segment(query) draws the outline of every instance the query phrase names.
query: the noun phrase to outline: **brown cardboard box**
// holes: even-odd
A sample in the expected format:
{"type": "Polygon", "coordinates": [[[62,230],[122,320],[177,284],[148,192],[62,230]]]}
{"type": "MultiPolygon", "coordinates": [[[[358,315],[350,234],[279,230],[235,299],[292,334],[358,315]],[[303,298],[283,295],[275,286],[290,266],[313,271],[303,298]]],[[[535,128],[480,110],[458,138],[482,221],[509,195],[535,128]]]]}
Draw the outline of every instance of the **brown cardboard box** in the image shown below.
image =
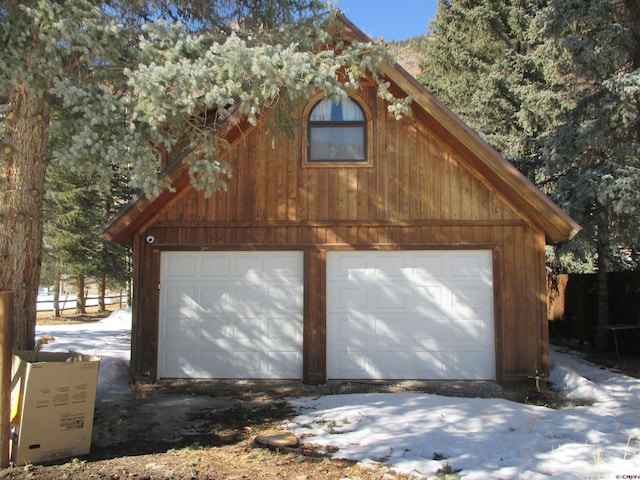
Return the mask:
{"type": "Polygon", "coordinates": [[[40,463],[52,460],[86,454],[90,452],[99,365],[100,357],[84,355],[72,352],[38,352],[34,359],[34,351],[20,351],[14,353],[12,368],[12,397],[11,420],[12,426],[11,459],[14,464],[20,465],[40,463]]]}

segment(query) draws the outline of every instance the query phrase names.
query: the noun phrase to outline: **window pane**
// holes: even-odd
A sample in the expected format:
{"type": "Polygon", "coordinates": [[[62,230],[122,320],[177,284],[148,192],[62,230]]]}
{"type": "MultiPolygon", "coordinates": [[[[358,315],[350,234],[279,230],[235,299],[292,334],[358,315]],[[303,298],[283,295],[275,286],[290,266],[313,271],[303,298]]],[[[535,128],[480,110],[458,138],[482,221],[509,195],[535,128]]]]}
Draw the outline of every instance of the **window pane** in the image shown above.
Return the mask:
{"type": "Polygon", "coordinates": [[[310,121],[314,122],[319,121],[365,121],[364,113],[359,105],[354,101],[350,99],[342,101],[337,104],[332,100],[327,98],[319,102],[314,108],[310,116],[310,121]]]}
{"type": "Polygon", "coordinates": [[[310,150],[309,161],[334,161],[365,160],[364,141],[364,127],[358,126],[331,127],[327,128],[317,127],[312,127],[310,131],[310,150]]]}

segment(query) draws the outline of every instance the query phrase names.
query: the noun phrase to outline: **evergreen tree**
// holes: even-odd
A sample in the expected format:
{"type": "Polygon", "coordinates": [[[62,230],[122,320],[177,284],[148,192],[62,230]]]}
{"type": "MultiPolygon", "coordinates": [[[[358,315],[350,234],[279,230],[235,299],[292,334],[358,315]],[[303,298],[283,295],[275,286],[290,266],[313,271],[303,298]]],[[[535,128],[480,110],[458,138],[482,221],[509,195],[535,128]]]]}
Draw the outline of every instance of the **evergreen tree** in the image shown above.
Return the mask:
{"type": "MultiPolygon", "coordinates": [[[[132,254],[131,247],[109,241],[101,234],[98,255],[99,310],[103,311],[105,307],[105,295],[107,287],[116,290],[126,290],[128,298],[131,291],[132,273],[132,254]]],[[[101,205],[102,223],[99,230],[110,219],[133,197],[135,192],[129,182],[129,175],[127,169],[115,164],[109,193],[101,196],[101,205]]]]}
{"type": "Polygon", "coordinates": [[[640,231],[640,70],[640,35],[638,2],[634,0],[551,0],[545,1],[441,0],[426,53],[421,81],[523,171],[583,226],[583,232],[571,243],[550,251],[550,264],[565,271],[598,271],[600,346],[606,348],[608,318],[607,271],[623,268],[637,268],[640,231]]]}
{"type": "Polygon", "coordinates": [[[547,176],[556,179],[554,197],[572,217],[582,224],[584,229],[578,243],[565,247],[558,252],[561,261],[586,264],[588,268],[595,264],[598,274],[598,348],[605,350],[608,345],[608,295],[607,272],[627,268],[637,268],[637,253],[640,247],[640,10],[637,2],[632,0],[553,0],[535,22],[538,36],[543,42],[538,50],[537,57],[563,108],[556,128],[549,132],[546,140],[547,176]]]}
{"type": "Polygon", "coordinates": [[[48,214],[45,220],[45,237],[44,242],[49,254],[46,258],[53,258],[59,272],[71,276],[77,280],[76,293],[78,300],[77,313],[86,313],[84,299],[84,277],[97,277],[99,267],[100,227],[103,221],[98,209],[96,195],[89,191],[87,181],[81,176],[52,164],[47,175],[47,192],[45,200],[45,209],[48,214]]]}
{"type": "Polygon", "coordinates": [[[107,189],[114,169],[109,165],[126,160],[132,182],[150,194],[159,192],[157,145],[169,149],[197,149],[188,157],[193,185],[210,192],[223,187],[230,168],[218,158],[224,145],[215,126],[231,111],[253,123],[267,106],[284,109],[306,98],[309,89],[316,89],[335,98],[358,86],[360,80],[368,71],[379,84],[379,95],[390,102],[389,110],[399,115],[408,113],[408,100],[396,101],[375,73],[379,61],[386,57],[384,45],[337,43],[337,51],[331,48],[330,19],[323,4],[314,0],[231,0],[180,2],[53,0],[24,1],[8,0],[0,8],[0,104],[8,104],[0,163],[0,256],[4,265],[0,272],[0,290],[14,291],[14,347],[21,349],[33,347],[35,334],[35,311],[42,247],[43,205],[45,178],[49,157],[72,171],[81,171],[95,179],[97,185],[107,189]],[[47,151],[49,137],[57,138],[59,149],[47,151]],[[319,28],[325,19],[329,28],[319,28]]]}
{"type": "Polygon", "coordinates": [[[546,94],[544,80],[531,56],[536,46],[529,34],[531,21],[547,1],[539,0],[439,0],[437,14],[431,26],[432,32],[425,46],[425,58],[419,80],[441,100],[479,133],[495,148],[534,181],[539,173],[539,149],[536,142],[536,137],[548,127],[549,115],[555,108],[546,94]]]}
{"type": "Polygon", "coordinates": [[[77,313],[86,313],[83,295],[85,278],[92,278],[98,280],[100,310],[104,311],[104,295],[108,279],[112,285],[122,287],[129,283],[131,274],[128,248],[108,241],[101,233],[101,227],[133,194],[120,174],[115,174],[112,183],[114,187],[107,191],[92,189],[96,182],[80,173],[75,173],[60,166],[54,161],[49,167],[47,175],[47,192],[44,205],[45,216],[44,233],[44,271],[51,272],[53,284],[61,274],[70,275],[77,280],[76,293],[78,297],[77,313]]]}

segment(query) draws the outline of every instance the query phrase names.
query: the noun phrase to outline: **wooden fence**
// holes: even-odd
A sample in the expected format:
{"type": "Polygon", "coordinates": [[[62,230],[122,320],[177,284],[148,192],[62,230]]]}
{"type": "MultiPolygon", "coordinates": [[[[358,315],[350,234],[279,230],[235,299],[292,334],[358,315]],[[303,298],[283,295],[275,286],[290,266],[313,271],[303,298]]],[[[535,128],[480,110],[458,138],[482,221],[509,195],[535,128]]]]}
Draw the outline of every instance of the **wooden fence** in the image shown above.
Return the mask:
{"type": "MultiPolygon", "coordinates": [[[[592,343],[597,321],[598,306],[597,301],[597,281],[596,274],[571,274],[548,277],[548,314],[550,334],[571,337],[583,342],[592,343]]],[[[609,308],[609,318],[610,324],[617,324],[640,325],[640,271],[614,272],[608,274],[609,308]]],[[[640,353],[640,343],[636,337],[631,335],[628,342],[635,343],[632,349],[640,353]]]]}
{"type": "MultiPolygon", "coordinates": [[[[75,310],[77,306],[77,295],[61,295],[58,303],[61,314],[66,310],[75,310]]],[[[111,305],[118,304],[120,309],[127,306],[127,296],[126,292],[121,292],[118,294],[106,295],[104,298],[106,305],[111,305]]],[[[37,303],[37,312],[49,311],[53,311],[54,302],[52,295],[39,295],[37,303]]],[[[99,296],[85,296],[85,306],[88,307],[99,306],[99,296]]]]}

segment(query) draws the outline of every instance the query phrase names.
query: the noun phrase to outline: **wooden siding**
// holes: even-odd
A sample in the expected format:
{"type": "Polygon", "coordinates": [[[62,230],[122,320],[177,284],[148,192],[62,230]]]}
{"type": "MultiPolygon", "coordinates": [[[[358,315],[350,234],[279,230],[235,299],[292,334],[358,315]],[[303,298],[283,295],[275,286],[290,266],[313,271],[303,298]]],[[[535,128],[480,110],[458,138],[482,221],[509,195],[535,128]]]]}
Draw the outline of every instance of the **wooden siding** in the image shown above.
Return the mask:
{"type": "Polygon", "coordinates": [[[467,167],[468,163],[426,123],[412,117],[399,121],[387,114],[385,103],[376,98],[374,89],[366,89],[361,99],[371,107],[372,167],[324,167],[302,166],[303,141],[275,140],[263,121],[236,140],[226,157],[233,170],[227,192],[218,192],[209,197],[188,187],[135,237],[136,291],[134,312],[132,370],[155,380],[157,358],[159,257],[162,250],[195,250],[292,249],[305,251],[304,380],[313,383],[326,381],[325,317],[325,251],[332,249],[404,249],[485,248],[494,251],[496,363],[498,381],[523,378],[537,371],[548,372],[546,319],[545,234],[529,223],[497,192],[488,187],[481,175],[467,167]],[[156,237],[153,245],[145,242],[147,234],[156,237]]]}
{"type": "Polygon", "coordinates": [[[373,167],[318,168],[301,166],[302,142],[275,141],[266,127],[266,121],[238,140],[226,157],[233,171],[233,176],[228,182],[228,192],[216,192],[208,199],[191,188],[156,220],[156,224],[186,222],[192,227],[200,222],[257,222],[344,221],[389,222],[412,221],[427,222],[450,221],[461,222],[473,220],[487,222],[521,221],[521,217],[500,198],[499,194],[488,189],[474,173],[463,166],[464,160],[443,143],[430,131],[409,119],[397,121],[388,115],[381,100],[372,111],[377,114],[374,127],[373,167]]]}

